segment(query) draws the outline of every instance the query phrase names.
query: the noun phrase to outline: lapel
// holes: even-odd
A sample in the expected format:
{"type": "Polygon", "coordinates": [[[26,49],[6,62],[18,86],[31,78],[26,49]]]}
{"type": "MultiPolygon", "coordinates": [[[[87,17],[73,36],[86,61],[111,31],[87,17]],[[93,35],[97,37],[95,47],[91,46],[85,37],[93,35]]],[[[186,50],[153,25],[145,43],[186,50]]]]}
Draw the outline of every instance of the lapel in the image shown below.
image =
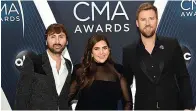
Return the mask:
{"type": "Polygon", "coordinates": [[[55,80],[54,79],[52,70],[49,60],[47,53],[46,51],[42,56],[42,64],[43,62],[42,67],[45,73],[48,77],[48,82],[49,80],[48,85],[49,83],[53,92],[54,90],[55,95],[59,96],[58,95],[56,89],[55,80]]]}
{"type": "Polygon", "coordinates": [[[143,72],[148,78],[150,81],[154,83],[154,81],[149,75],[147,71],[146,65],[144,63],[142,59],[141,58],[139,64],[140,62],[140,67],[143,72]]]}
{"type": "MultiPolygon", "coordinates": [[[[56,93],[54,94],[58,96],[58,94],[56,90],[55,80],[54,79],[52,70],[49,60],[47,53],[46,51],[42,56],[42,67],[46,75],[47,75],[49,80],[48,80],[52,90],[56,93]]],[[[64,83],[64,85],[61,91],[59,96],[63,94],[64,92],[69,90],[69,86],[71,78],[71,70],[72,66],[70,61],[67,59],[65,59],[65,63],[68,71],[68,74],[66,79],[64,83]]]]}
{"type": "Polygon", "coordinates": [[[165,48],[163,44],[163,41],[159,38],[157,37],[156,43],[158,48],[156,49],[158,49],[156,53],[157,54],[159,55],[155,55],[158,57],[159,62],[159,66],[160,74],[157,75],[159,75],[157,79],[155,80],[157,81],[152,80],[154,79],[150,77],[148,73],[147,68],[143,60],[142,55],[140,52],[141,49],[139,48],[141,47],[140,44],[141,40],[140,39],[138,43],[139,45],[137,46],[137,50],[136,57],[139,57],[139,63],[140,67],[143,72],[148,78],[151,82],[156,83],[158,83],[162,74],[162,73],[164,66],[164,55],[165,51],[164,51],[165,49],[163,48],[165,48]]]}
{"type": "Polygon", "coordinates": [[[68,68],[68,75],[65,82],[68,82],[69,83],[71,79],[71,69],[72,67],[71,62],[67,59],[65,59],[67,70],[68,68]]]}
{"type": "Polygon", "coordinates": [[[153,84],[154,82],[154,80],[150,77],[148,73],[147,68],[143,60],[143,53],[142,55],[141,50],[144,50],[141,48],[145,46],[141,45],[143,44],[140,38],[138,41],[138,43],[136,49],[136,58],[138,58],[139,63],[139,67],[140,67],[142,71],[153,84]]]}
{"type": "Polygon", "coordinates": [[[159,76],[156,81],[156,83],[158,83],[162,75],[162,74],[164,67],[165,64],[164,59],[165,55],[164,57],[165,53],[167,53],[165,47],[163,43],[163,39],[162,41],[159,37],[159,48],[158,53],[157,53],[160,61],[159,62],[159,68],[160,72],[159,76]]]}
{"type": "Polygon", "coordinates": [[[68,74],[63,86],[63,87],[60,93],[60,96],[66,92],[70,91],[69,90],[70,83],[71,79],[71,70],[72,66],[70,61],[69,60],[64,58],[65,59],[65,63],[68,71],[68,74]]]}

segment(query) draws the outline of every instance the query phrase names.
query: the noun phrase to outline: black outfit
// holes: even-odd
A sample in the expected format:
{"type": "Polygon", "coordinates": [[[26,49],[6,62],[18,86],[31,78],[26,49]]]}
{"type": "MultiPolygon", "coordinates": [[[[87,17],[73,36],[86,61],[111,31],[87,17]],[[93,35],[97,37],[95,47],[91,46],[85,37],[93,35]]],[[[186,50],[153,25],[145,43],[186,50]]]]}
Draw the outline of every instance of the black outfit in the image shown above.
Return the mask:
{"type": "Polygon", "coordinates": [[[182,51],[180,46],[176,40],[170,38],[158,37],[156,40],[154,48],[151,54],[146,51],[144,46],[140,39],[136,44],[129,45],[123,49],[123,57],[124,73],[127,80],[131,86],[133,77],[134,75],[136,79],[136,85],[135,106],[134,110],[158,110],[156,109],[165,110],[178,110],[189,109],[194,108],[193,103],[192,96],[192,92],[189,75],[184,60],[182,51]]]}
{"type": "Polygon", "coordinates": [[[159,61],[160,58],[159,53],[157,53],[159,50],[161,45],[159,40],[158,39],[155,43],[155,45],[151,54],[149,54],[149,53],[145,48],[145,47],[142,42],[140,39],[138,46],[139,54],[141,57],[141,58],[143,61],[146,67],[146,69],[149,75],[149,77],[153,79],[154,82],[156,80],[158,76],[160,76],[159,61]]]}
{"type": "MultiPolygon", "coordinates": [[[[123,78],[125,77],[119,77],[122,75],[116,75],[113,71],[112,72],[108,66],[110,64],[106,63],[92,63],[95,65],[96,69],[96,70],[93,74],[93,75],[95,78],[91,85],[83,88],[84,89],[80,89],[77,86],[78,83],[75,84],[73,83],[70,89],[70,93],[69,97],[73,99],[74,94],[78,94],[78,102],[76,108],[76,110],[116,110],[117,108],[118,102],[122,97],[123,96],[123,99],[126,105],[128,105],[128,107],[131,107],[130,98],[128,94],[128,90],[126,82],[123,78]],[[127,93],[123,95],[123,93],[127,93]],[[76,90],[77,87],[77,92],[76,90]],[[78,92],[79,90],[79,94],[78,92]]],[[[120,65],[115,64],[115,68],[120,72],[122,71],[122,66],[120,65]]],[[[76,78],[76,80],[72,80],[76,82],[77,81],[77,77],[76,78]]],[[[76,76],[78,74],[76,70],[76,76]]]]}
{"type": "Polygon", "coordinates": [[[47,53],[45,52],[44,54],[31,58],[26,57],[21,73],[19,82],[18,83],[16,98],[15,105],[15,109],[20,110],[38,110],[36,109],[43,110],[59,110],[57,109],[63,110],[67,110],[71,108],[66,104],[68,102],[67,97],[69,90],[70,86],[71,74],[71,63],[69,60],[65,59],[65,63],[68,70],[68,74],[66,80],[59,96],[58,95],[56,90],[55,81],[53,75],[52,69],[50,65],[49,59],[47,53]]]}

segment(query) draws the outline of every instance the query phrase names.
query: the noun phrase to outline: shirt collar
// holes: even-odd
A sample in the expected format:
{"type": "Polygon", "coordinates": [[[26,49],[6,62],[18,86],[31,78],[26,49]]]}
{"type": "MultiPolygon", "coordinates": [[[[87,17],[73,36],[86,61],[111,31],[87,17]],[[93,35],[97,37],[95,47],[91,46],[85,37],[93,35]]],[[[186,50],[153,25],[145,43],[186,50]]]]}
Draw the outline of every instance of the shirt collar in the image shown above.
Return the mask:
{"type": "MultiPolygon", "coordinates": [[[[56,67],[56,61],[53,59],[52,58],[48,52],[49,51],[46,51],[51,65],[51,67],[56,67]]],[[[65,63],[64,57],[61,55],[61,65],[64,65],[65,63]]]]}
{"type": "MultiPolygon", "coordinates": [[[[156,36],[155,45],[156,48],[160,46],[161,45],[160,42],[159,38],[157,37],[156,36]]],[[[139,42],[139,44],[138,44],[140,48],[144,48],[145,50],[145,47],[140,37],[139,42]]]]}

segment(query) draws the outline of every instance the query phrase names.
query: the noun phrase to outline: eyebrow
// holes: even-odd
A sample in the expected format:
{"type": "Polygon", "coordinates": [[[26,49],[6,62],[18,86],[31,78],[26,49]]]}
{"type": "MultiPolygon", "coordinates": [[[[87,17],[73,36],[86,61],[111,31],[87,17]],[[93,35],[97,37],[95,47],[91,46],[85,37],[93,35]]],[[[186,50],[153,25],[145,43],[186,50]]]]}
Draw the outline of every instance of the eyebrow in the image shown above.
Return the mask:
{"type": "MultiPolygon", "coordinates": [[[[157,16],[149,16],[149,18],[153,18],[157,16]]],[[[141,18],[147,18],[145,17],[138,17],[141,18]]]]}
{"type": "MultiPolygon", "coordinates": [[[[51,33],[53,34],[49,34],[49,36],[57,36],[54,34],[58,34],[56,33],[51,33]]],[[[63,33],[62,33],[58,35],[60,35],[63,36],[61,35],[65,36],[67,36],[63,33]]]]}
{"type": "Polygon", "coordinates": [[[96,48],[103,48],[108,47],[107,44],[106,46],[100,47],[93,47],[96,48]]]}

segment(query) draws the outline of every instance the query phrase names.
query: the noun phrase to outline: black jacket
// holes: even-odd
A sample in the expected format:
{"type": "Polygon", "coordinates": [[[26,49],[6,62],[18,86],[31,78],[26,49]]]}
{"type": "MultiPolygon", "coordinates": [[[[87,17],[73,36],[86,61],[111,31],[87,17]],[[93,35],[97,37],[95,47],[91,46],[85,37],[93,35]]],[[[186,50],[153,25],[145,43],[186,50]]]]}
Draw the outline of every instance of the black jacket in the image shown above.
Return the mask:
{"type": "Polygon", "coordinates": [[[128,46],[123,49],[123,59],[124,73],[127,80],[130,85],[132,84],[133,76],[135,76],[136,80],[136,86],[135,105],[135,109],[138,110],[157,110],[155,109],[168,110],[187,109],[194,108],[193,104],[192,95],[192,91],[190,83],[190,78],[186,67],[181,48],[179,44],[176,40],[169,38],[164,38],[162,37],[158,39],[161,45],[160,49],[158,53],[160,58],[159,63],[160,73],[158,78],[155,82],[149,75],[148,72],[144,63],[139,54],[139,50],[138,46],[139,42],[128,46]]]}
{"type": "Polygon", "coordinates": [[[47,53],[45,52],[46,53],[37,56],[33,58],[30,58],[26,57],[21,73],[20,78],[18,84],[16,98],[15,105],[15,109],[20,110],[28,110],[32,109],[37,110],[37,109],[42,110],[57,110],[58,108],[61,110],[67,110],[71,108],[67,106],[67,101],[68,103],[67,97],[70,85],[71,75],[71,68],[72,66],[70,61],[66,59],[65,60],[66,65],[68,70],[68,75],[65,82],[63,87],[59,96],[58,95],[56,89],[55,82],[47,53]]]}

